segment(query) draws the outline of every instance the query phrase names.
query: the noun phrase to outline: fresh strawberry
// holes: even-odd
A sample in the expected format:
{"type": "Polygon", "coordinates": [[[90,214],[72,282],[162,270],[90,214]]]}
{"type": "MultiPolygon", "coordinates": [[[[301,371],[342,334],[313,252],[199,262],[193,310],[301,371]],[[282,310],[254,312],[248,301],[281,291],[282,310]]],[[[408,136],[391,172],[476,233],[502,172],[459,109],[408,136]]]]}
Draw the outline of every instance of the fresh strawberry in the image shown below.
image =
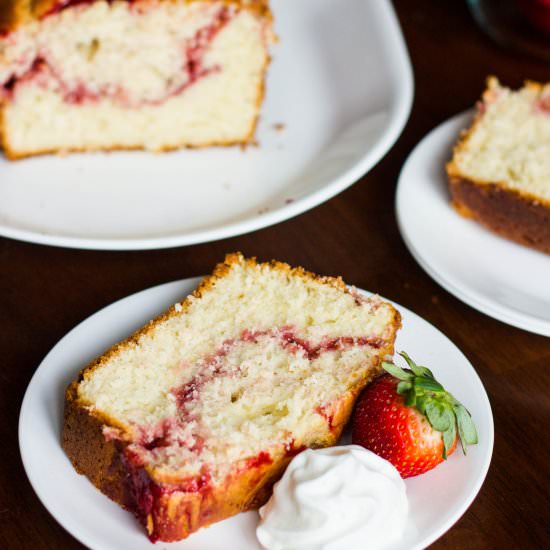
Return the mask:
{"type": "Polygon", "coordinates": [[[403,478],[419,475],[433,468],[447,458],[454,451],[459,439],[465,455],[467,446],[478,443],[477,433],[469,412],[437,382],[429,369],[418,365],[405,352],[400,353],[410,368],[403,369],[392,363],[381,364],[388,373],[381,376],[365,389],[358,401],[354,415],[352,431],[352,441],[370,450],[392,463],[403,478]]]}

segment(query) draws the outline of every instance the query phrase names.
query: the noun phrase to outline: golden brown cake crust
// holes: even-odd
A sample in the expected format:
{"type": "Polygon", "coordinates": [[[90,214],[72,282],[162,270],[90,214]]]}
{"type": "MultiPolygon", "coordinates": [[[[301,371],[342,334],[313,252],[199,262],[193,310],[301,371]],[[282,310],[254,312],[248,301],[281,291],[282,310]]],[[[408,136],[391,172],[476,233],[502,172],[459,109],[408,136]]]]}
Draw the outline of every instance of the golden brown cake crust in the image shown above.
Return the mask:
{"type": "Polygon", "coordinates": [[[0,39],[3,34],[15,30],[17,27],[31,19],[32,8],[31,7],[31,0],[0,0],[0,39]]]}
{"type": "MultiPolygon", "coordinates": [[[[232,472],[223,482],[205,491],[184,491],[175,489],[164,493],[155,501],[154,509],[145,517],[140,517],[152,540],[175,541],[183,538],[200,528],[243,511],[258,508],[270,497],[272,485],[281,475],[295,452],[304,448],[300,441],[295,441],[291,452],[281,449],[279,455],[268,455],[268,460],[260,454],[236,464],[232,472]]],[[[124,348],[133,346],[141,336],[151,331],[160,322],[186,311],[192,301],[187,297],[176,310],[175,306],[121,343],[116,345],[80,372],[78,378],[68,386],[65,395],[65,408],[62,445],[76,470],[87,476],[94,485],[110,498],[139,516],[139,512],[129,486],[129,466],[124,460],[123,451],[126,444],[122,441],[105,441],[103,430],[104,425],[125,429],[114,420],[89,409],[88,404],[78,396],[79,382],[124,348]]],[[[330,430],[311,447],[326,447],[336,443],[350,417],[355,400],[365,385],[380,372],[380,365],[376,365],[355,386],[331,406],[330,430]]],[[[217,280],[225,276],[235,264],[243,262],[250,267],[259,265],[254,258],[246,259],[239,253],[227,254],[224,262],[217,265],[212,275],[206,277],[192,295],[197,299],[214,286],[217,280]]],[[[290,276],[311,280],[350,292],[341,278],[321,277],[273,260],[269,266],[290,276]]],[[[181,483],[181,479],[173,479],[147,467],[140,469],[139,475],[145,478],[145,483],[158,488],[160,484],[181,483]]],[[[390,336],[385,347],[380,350],[380,357],[393,354],[393,340],[402,323],[399,313],[394,309],[390,336]]]]}
{"type": "Polygon", "coordinates": [[[464,178],[452,176],[449,179],[453,206],[462,215],[476,220],[488,228],[504,237],[519,243],[550,254],[550,207],[542,202],[505,188],[497,183],[480,183],[464,178]]]}
{"type": "Polygon", "coordinates": [[[120,479],[126,474],[119,456],[120,450],[113,441],[106,441],[102,433],[104,422],[81,407],[77,401],[77,382],[73,382],[67,389],[65,396],[64,427],[62,437],[62,445],[78,473],[86,475],[94,485],[113,500],[128,509],[130,503],[120,479]]]}

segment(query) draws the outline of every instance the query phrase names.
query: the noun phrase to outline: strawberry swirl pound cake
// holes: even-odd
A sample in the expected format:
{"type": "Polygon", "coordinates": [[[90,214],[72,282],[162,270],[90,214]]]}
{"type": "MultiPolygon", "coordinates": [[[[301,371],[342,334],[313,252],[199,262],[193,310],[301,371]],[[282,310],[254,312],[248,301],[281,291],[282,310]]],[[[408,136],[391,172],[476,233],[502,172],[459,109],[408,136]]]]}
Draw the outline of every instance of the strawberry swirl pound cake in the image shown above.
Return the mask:
{"type": "Polygon", "coordinates": [[[550,84],[527,83],[521,90],[514,91],[500,85],[496,78],[490,77],[473,124],[462,136],[455,148],[452,160],[447,166],[452,203],[458,212],[466,217],[472,218],[504,237],[546,253],[550,253],[550,84]]]}
{"type": "Polygon", "coordinates": [[[22,0],[0,0],[0,142],[7,157],[13,159],[36,154],[55,152],[125,149],[168,150],[183,147],[243,144],[252,142],[264,91],[264,79],[269,60],[268,47],[273,38],[272,19],[267,0],[39,0],[33,3],[22,0]]]}
{"type": "Polygon", "coordinates": [[[381,371],[381,362],[392,354],[401,315],[390,305],[375,296],[368,298],[347,287],[340,278],[320,277],[279,262],[263,263],[232,253],[204,280],[194,293],[89,365],[67,389],[62,444],[76,471],[87,476],[100,491],[136,515],[152,540],[176,541],[207,525],[246,510],[257,508],[269,498],[271,489],[293,456],[305,449],[334,446],[350,416],[355,399],[366,384],[381,371]]]}

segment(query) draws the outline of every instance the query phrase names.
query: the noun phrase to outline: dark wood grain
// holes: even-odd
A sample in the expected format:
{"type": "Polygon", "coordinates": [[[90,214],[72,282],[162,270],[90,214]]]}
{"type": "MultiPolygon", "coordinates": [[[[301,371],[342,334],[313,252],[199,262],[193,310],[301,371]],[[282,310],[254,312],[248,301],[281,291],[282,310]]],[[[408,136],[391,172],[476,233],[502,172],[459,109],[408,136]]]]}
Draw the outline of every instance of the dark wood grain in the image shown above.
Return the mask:
{"type": "Polygon", "coordinates": [[[415,71],[416,89],[413,111],[405,131],[390,152],[368,175],[338,197],[292,220],[249,235],[208,244],[168,250],[140,252],[104,252],[69,250],[0,239],[0,438],[2,449],[0,471],[0,548],[65,549],[82,547],[50,517],[35,495],[24,474],[18,450],[17,431],[19,409],[26,386],[44,355],[70,328],[100,308],[131,293],[164,282],[208,272],[227,251],[239,250],[262,259],[277,258],[325,274],[341,274],[347,282],[379,292],[410,308],[446,333],[475,365],[490,396],[495,419],[496,438],[492,464],[486,481],[473,505],[448,533],[432,546],[438,549],[527,548],[542,549],[550,545],[550,340],[497,322],[462,303],[433,282],[410,256],[398,232],[393,207],[396,182],[402,164],[414,145],[435,125],[475,103],[488,73],[498,75],[505,84],[517,86],[526,78],[550,82],[549,65],[497,47],[477,29],[466,8],[466,2],[435,2],[431,0],[395,1],[415,71]]]}

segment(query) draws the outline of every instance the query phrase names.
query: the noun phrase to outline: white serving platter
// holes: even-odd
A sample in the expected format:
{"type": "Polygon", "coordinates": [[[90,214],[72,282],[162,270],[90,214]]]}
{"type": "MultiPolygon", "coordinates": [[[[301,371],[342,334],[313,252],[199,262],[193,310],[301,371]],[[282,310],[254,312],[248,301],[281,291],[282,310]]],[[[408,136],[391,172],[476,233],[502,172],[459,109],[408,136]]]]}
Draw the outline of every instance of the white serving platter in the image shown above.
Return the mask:
{"type": "Polygon", "coordinates": [[[413,93],[413,78],[407,51],[393,8],[388,0],[272,0],[276,31],[281,41],[272,48],[273,61],[269,69],[266,98],[257,133],[259,147],[186,150],[162,154],[123,152],[35,157],[12,163],[0,156],[0,235],[37,243],[86,249],[147,249],[180,246],[220,239],[256,230],[298,215],[341,192],[370,170],[394,144],[409,115],[413,93]]]}

